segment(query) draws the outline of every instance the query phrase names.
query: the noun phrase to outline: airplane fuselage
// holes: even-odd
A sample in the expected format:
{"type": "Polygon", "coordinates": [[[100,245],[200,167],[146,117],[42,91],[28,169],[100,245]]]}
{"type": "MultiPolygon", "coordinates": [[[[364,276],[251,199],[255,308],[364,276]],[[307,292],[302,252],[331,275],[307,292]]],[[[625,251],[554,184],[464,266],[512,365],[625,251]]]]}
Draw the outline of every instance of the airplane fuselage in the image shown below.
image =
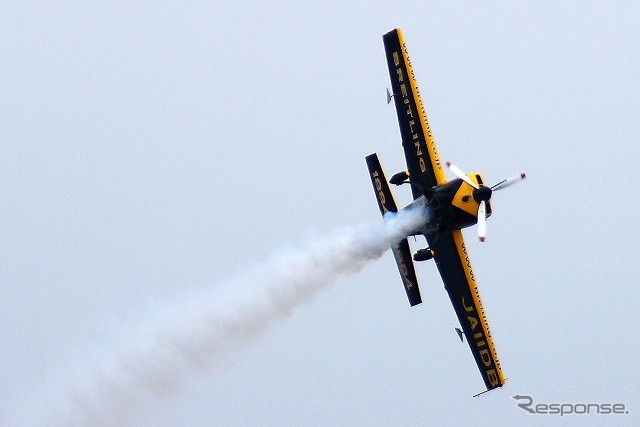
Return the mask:
{"type": "MultiPolygon", "coordinates": [[[[413,209],[420,208],[425,209],[427,221],[420,229],[416,230],[415,235],[426,234],[433,235],[443,231],[459,230],[476,224],[478,220],[477,215],[479,203],[477,192],[471,185],[458,178],[423,191],[423,195],[409,205],[404,209],[413,209]]],[[[467,176],[473,181],[482,187],[483,181],[479,174],[473,173],[467,176]]],[[[491,206],[487,199],[487,217],[491,215],[491,206]]]]}

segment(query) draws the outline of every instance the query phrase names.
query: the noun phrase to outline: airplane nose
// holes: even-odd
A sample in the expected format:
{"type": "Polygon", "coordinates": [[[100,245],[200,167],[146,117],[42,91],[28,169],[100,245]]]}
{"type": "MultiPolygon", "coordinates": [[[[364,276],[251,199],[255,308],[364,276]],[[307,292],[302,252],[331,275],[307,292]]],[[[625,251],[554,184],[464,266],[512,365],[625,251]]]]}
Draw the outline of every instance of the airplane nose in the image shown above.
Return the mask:
{"type": "Polygon", "coordinates": [[[482,201],[487,201],[491,198],[492,192],[491,188],[490,188],[486,186],[480,186],[479,188],[474,190],[473,192],[473,196],[474,200],[478,202],[478,203],[482,201]]]}

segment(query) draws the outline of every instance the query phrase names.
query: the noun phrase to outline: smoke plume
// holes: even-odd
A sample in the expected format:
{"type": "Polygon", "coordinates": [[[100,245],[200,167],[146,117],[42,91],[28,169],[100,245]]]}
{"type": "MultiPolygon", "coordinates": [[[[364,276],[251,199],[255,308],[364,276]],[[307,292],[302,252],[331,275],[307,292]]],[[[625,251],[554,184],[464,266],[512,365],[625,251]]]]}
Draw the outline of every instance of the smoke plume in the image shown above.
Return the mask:
{"type": "Polygon", "coordinates": [[[357,272],[370,260],[379,258],[389,247],[404,237],[424,219],[419,211],[387,214],[381,223],[342,229],[327,237],[312,239],[299,249],[284,251],[237,277],[231,278],[204,294],[192,296],[181,303],[159,308],[144,324],[129,332],[128,337],[102,351],[102,356],[91,362],[84,361],[58,388],[58,402],[49,402],[37,424],[56,425],[120,425],[135,424],[135,418],[156,400],[177,392],[194,373],[211,367],[221,362],[229,353],[255,341],[275,322],[286,317],[300,304],[310,301],[316,293],[329,285],[340,276],[357,272]]]}

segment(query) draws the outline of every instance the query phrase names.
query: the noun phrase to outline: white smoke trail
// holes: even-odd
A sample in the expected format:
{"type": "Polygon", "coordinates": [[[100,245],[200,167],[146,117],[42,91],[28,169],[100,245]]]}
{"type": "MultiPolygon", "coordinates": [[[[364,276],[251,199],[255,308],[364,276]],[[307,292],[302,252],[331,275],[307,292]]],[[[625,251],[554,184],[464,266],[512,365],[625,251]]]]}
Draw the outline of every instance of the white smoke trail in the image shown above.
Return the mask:
{"type": "Polygon", "coordinates": [[[245,344],[255,341],[275,321],[289,315],[296,306],[311,299],[315,294],[339,276],[354,273],[360,270],[368,260],[379,258],[390,246],[408,235],[424,218],[419,210],[388,215],[380,224],[344,229],[328,237],[310,241],[301,249],[281,253],[243,275],[229,280],[224,287],[216,287],[203,295],[194,296],[181,304],[160,309],[146,325],[131,333],[128,342],[119,344],[100,360],[93,363],[64,386],[65,394],[61,401],[46,408],[45,425],[118,425],[135,424],[135,417],[156,399],[173,393],[179,389],[194,370],[202,370],[222,361],[225,356],[245,344]]]}

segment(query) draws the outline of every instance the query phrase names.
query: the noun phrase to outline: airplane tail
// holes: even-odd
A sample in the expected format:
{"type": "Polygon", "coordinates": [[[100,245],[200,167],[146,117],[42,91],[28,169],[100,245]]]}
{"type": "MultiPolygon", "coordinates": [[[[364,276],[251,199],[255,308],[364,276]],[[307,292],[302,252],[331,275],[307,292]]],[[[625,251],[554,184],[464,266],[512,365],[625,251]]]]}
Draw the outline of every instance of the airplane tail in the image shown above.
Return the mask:
{"type": "MultiPolygon", "coordinates": [[[[411,307],[422,302],[414,265],[408,240],[405,238],[392,248],[393,252],[411,307]]],[[[383,216],[388,213],[398,211],[396,204],[376,153],[374,153],[366,157],[366,161],[370,176],[378,203],[379,208],[383,216]]]]}

